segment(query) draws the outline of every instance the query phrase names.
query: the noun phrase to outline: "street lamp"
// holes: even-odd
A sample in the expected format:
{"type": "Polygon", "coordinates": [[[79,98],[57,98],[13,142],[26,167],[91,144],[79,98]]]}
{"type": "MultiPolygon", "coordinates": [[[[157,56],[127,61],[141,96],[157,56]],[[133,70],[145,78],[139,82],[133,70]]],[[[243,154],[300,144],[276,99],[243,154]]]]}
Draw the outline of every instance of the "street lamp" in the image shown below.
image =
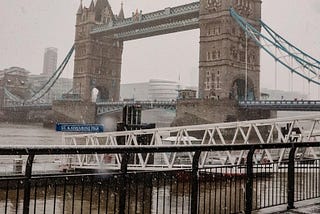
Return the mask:
{"type": "MultiPolygon", "coordinates": [[[[245,41],[246,39],[245,44],[245,101],[247,101],[248,85],[247,86],[248,82],[248,38],[247,31],[245,33],[245,38],[246,36],[245,41]]],[[[246,24],[246,28],[247,30],[247,25],[246,24]]]]}

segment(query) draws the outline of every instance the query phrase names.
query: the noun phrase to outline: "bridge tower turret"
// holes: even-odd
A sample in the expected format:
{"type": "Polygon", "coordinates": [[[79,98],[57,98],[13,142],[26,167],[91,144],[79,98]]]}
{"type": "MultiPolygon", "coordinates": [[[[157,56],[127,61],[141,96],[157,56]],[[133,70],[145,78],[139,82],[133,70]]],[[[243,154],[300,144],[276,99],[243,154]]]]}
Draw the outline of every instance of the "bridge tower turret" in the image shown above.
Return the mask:
{"type": "Polygon", "coordinates": [[[96,37],[90,34],[92,28],[97,25],[104,23],[112,25],[115,19],[113,12],[109,3],[107,0],[97,0],[95,4],[93,0],[88,8],[82,6],[82,0],[77,13],[76,23],[75,40],[74,78],[73,88],[75,94],[79,94],[83,101],[92,101],[92,94],[94,89],[98,90],[97,99],[108,101],[118,101],[120,96],[121,63],[122,59],[123,42],[110,37],[96,37]]]}
{"type": "Polygon", "coordinates": [[[237,24],[230,15],[229,10],[232,7],[242,16],[244,17],[260,31],[260,26],[259,21],[261,17],[261,0],[200,0],[200,16],[199,20],[200,26],[200,52],[199,75],[199,98],[208,98],[214,96],[221,98],[229,98],[241,100],[246,99],[259,99],[260,91],[260,51],[258,46],[252,41],[246,38],[246,34],[237,24]]]}
{"type": "Polygon", "coordinates": [[[124,20],[125,19],[123,7],[123,2],[121,2],[121,7],[120,11],[118,15],[118,19],[120,20],[124,20]]]}

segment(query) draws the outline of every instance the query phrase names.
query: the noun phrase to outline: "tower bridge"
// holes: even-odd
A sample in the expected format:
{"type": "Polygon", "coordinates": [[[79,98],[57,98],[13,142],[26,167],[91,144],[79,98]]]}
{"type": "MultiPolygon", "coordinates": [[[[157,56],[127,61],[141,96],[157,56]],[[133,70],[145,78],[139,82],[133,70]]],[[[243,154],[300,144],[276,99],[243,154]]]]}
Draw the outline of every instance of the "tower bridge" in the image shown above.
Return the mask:
{"type": "MultiPolygon", "coordinates": [[[[81,209],[98,210],[108,207],[114,207],[114,213],[126,213],[127,205],[135,204],[134,213],[150,212],[161,203],[164,212],[169,213],[173,210],[178,210],[178,191],[182,187],[182,201],[186,201],[188,208],[183,205],[179,210],[194,213],[205,213],[211,206],[214,213],[229,212],[242,213],[287,203],[287,209],[293,209],[295,201],[319,198],[319,179],[319,150],[313,147],[319,147],[320,125],[320,115],[282,119],[259,120],[174,127],[156,129],[76,135],[64,135],[64,141],[71,146],[53,147],[1,147],[0,151],[1,155],[28,155],[24,176],[12,176],[4,181],[8,191],[8,184],[15,183],[17,198],[19,198],[19,185],[24,182],[24,213],[29,213],[30,201],[43,189],[39,187],[39,178],[45,181],[45,190],[51,181],[46,178],[51,177],[54,184],[54,191],[60,183],[63,191],[54,192],[53,201],[58,197],[63,198],[63,210],[68,205],[64,196],[70,183],[75,190],[78,181],[82,187],[81,209]],[[35,155],[48,155],[61,154],[72,155],[68,167],[100,170],[102,165],[109,169],[121,170],[112,177],[97,178],[64,175],[40,177],[33,174],[32,165],[35,155]],[[137,173],[131,173],[129,178],[128,170],[156,171],[156,170],[168,172],[178,170],[188,174],[191,181],[163,174],[136,177],[137,173]],[[175,199],[171,197],[166,202],[166,189],[177,195],[175,199]],[[84,192],[88,192],[90,206],[84,206],[84,192]],[[149,136],[142,146],[138,139],[142,136],[149,136]],[[159,201],[153,195],[164,195],[163,201],[159,201]],[[98,199],[97,209],[93,206],[98,199]],[[168,203],[170,211],[164,208],[168,203]],[[134,195],[131,190],[137,190],[134,195]],[[174,199],[177,203],[171,203],[174,199]]],[[[200,100],[186,100],[182,110],[198,112],[208,118],[213,114],[235,120],[233,112],[243,109],[295,109],[303,110],[320,108],[319,101],[259,101],[260,87],[260,48],[293,73],[312,83],[319,85],[319,61],[301,51],[260,21],[261,15],[261,0],[203,0],[190,4],[162,10],[147,14],[137,12],[130,18],[124,19],[123,7],[116,17],[107,0],[98,0],[87,8],[81,4],[77,13],[75,48],[74,84],[73,91],[77,100],[63,100],[52,106],[42,106],[46,109],[61,109],[57,113],[77,116],[78,121],[90,122],[97,109],[120,106],[126,103],[117,103],[119,96],[123,45],[124,41],[197,28],[200,28],[199,93],[200,100]],[[94,104],[91,102],[93,89],[99,90],[98,99],[106,102],[94,104]],[[267,29],[268,38],[261,33],[261,28],[267,29]],[[290,65],[285,62],[293,60],[297,65],[290,65]],[[270,47],[275,49],[278,55],[271,52],[270,47]]],[[[72,53],[73,47],[61,66],[39,94],[32,95],[31,102],[40,99],[43,94],[47,92],[61,73],[72,53]]],[[[156,107],[175,106],[175,103],[150,103],[140,103],[140,105],[156,107]]],[[[24,101],[25,105],[11,108],[18,110],[33,107],[24,101]]],[[[12,96],[12,90],[5,94],[19,102],[17,97],[12,96]]],[[[36,199],[33,200],[34,210],[44,208],[36,206],[36,199]]],[[[73,200],[67,200],[72,202],[72,210],[75,206],[73,200]]],[[[7,199],[3,207],[7,210],[7,199]]],[[[71,198],[76,197],[74,190],[71,198]]],[[[1,84],[2,91],[7,91],[1,84]]],[[[40,108],[39,104],[33,108],[40,108]]]]}
{"type": "Polygon", "coordinates": [[[242,1],[220,0],[208,1],[202,0],[192,3],[144,14],[140,11],[133,12],[132,17],[125,18],[122,6],[118,16],[114,14],[108,0],[97,0],[96,3],[92,2],[88,8],[81,4],[77,13],[75,45],[74,88],[75,93],[79,94],[83,100],[91,100],[91,93],[94,88],[99,91],[99,99],[107,101],[119,101],[119,96],[121,73],[122,53],[125,41],[153,36],[200,28],[199,88],[199,98],[207,98],[214,95],[224,99],[237,93],[239,97],[248,97],[254,99],[259,97],[260,89],[259,77],[260,67],[260,58],[259,47],[251,39],[249,42],[239,26],[230,15],[229,8],[234,8],[260,31],[261,1],[253,0],[242,1]],[[247,50],[249,60],[247,67],[245,54],[247,50]],[[244,88],[245,81],[247,86],[246,92],[244,88]]]}
{"type": "MultiPolygon", "coordinates": [[[[91,1],[90,7],[86,7],[81,3],[76,15],[75,43],[58,69],[45,85],[28,100],[22,100],[3,84],[1,88],[3,93],[0,100],[9,100],[21,107],[14,109],[27,109],[37,105],[36,101],[40,100],[43,95],[47,93],[62,73],[73,52],[75,52],[74,61],[73,90],[69,97],[76,97],[76,100],[64,100],[53,103],[52,110],[65,116],[76,115],[75,121],[94,122],[94,116],[119,109],[124,103],[119,104],[122,56],[125,41],[195,29],[200,29],[199,72],[199,100],[193,101],[187,101],[182,105],[184,113],[197,112],[201,109],[208,114],[219,114],[221,118],[218,122],[227,121],[229,117],[238,120],[239,113],[230,115],[237,111],[245,110],[249,116],[251,111],[258,110],[319,110],[319,105],[318,101],[290,102],[277,101],[271,102],[260,101],[260,49],[264,51],[275,60],[275,64],[280,64],[285,67],[287,71],[300,77],[309,84],[319,85],[320,62],[286,40],[273,30],[261,20],[261,0],[202,0],[187,4],[163,9],[145,14],[141,11],[134,12],[131,17],[124,17],[123,4],[118,15],[114,13],[108,0],[91,1]],[[102,103],[92,103],[93,91],[98,91],[97,99],[102,103]],[[214,97],[214,102],[208,101],[214,97]]],[[[151,103],[144,103],[146,108],[157,107],[174,109],[179,107],[179,102],[171,104],[151,103]]]]}

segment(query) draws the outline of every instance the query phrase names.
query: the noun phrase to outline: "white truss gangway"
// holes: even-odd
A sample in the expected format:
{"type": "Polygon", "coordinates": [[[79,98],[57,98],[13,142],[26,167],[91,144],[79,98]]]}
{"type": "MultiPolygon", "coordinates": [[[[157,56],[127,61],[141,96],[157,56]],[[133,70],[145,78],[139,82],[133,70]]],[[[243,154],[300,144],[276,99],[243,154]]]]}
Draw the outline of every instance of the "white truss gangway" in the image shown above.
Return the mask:
{"type": "MultiPolygon", "coordinates": [[[[320,141],[320,114],[318,115],[301,116],[295,117],[271,119],[224,123],[162,128],[119,132],[110,132],[90,134],[64,135],[65,144],[77,146],[82,145],[106,146],[114,147],[126,145],[130,145],[134,147],[138,147],[142,144],[138,141],[144,136],[143,145],[157,146],[180,145],[190,146],[195,144],[200,145],[250,144],[259,143],[263,144],[274,143],[305,142],[316,141],[320,141]]],[[[184,168],[191,169],[193,153],[189,152],[181,153],[173,152],[171,153],[139,154],[134,154],[128,166],[128,170],[171,170],[184,168]]],[[[116,170],[121,168],[121,154],[90,154],[86,155],[80,154],[67,157],[72,168],[83,169],[105,169],[116,170]]],[[[216,166],[231,165],[240,165],[245,159],[247,151],[231,151],[223,152],[214,151],[210,152],[202,152],[200,157],[199,168],[216,166]]],[[[281,164],[288,156],[286,149],[265,149],[255,153],[254,159],[255,163],[262,162],[277,163],[281,164]]],[[[297,155],[301,158],[306,158],[319,159],[319,152],[312,148],[297,151],[297,155]]]]}

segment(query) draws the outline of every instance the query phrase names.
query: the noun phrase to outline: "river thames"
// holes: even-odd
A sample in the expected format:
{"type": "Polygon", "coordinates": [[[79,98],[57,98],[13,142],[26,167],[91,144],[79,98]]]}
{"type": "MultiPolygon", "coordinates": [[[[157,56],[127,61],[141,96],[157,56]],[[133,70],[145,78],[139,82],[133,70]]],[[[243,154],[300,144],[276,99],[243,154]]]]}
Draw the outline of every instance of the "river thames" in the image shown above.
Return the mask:
{"type": "Polygon", "coordinates": [[[20,124],[4,123],[0,123],[0,145],[58,145],[62,144],[62,133],[57,132],[52,129],[47,129],[42,127],[42,124],[20,124]]]}
{"type": "MultiPolygon", "coordinates": [[[[57,132],[53,129],[48,129],[43,127],[42,124],[24,124],[4,123],[0,123],[0,145],[4,145],[8,146],[13,145],[23,145],[27,146],[34,145],[61,145],[63,141],[62,140],[62,132],[57,132]]],[[[47,170],[59,170],[59,164],[61,157],[57,156],[38,156],[35,160],[34,170],[38,171],[47,170]]],[[[0,173],[9,174],[13,172],[13,163],[17,156],[7,156],[5,157],[0,157],[0,173]]],[[[26,157],[22,157],[25,163],[26,157]]]]}

